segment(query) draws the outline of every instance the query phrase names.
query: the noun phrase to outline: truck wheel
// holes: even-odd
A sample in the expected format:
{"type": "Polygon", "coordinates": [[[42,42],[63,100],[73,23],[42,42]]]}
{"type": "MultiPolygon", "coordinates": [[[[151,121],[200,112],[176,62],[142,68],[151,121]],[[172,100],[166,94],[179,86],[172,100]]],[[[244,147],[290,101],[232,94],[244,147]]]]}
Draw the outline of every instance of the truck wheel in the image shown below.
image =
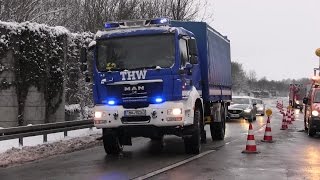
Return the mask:
{"type": "Polygon", "coordinates": [[[308,134],[311,138],[312,137],[316,134],[316,130],[310,127],[308,129],[308,134]]]}
{"type": "Polygon", "coordinates": [[[225,111],[223,107],[220,110],[220,122],[211,122],[210,124],[210,128],[212,140],[223,140],[225,136],[225,122],[226,120],[225,111]]]}
{"type": "Polygon", "coordinates": [[[104,148],[106,153],[112,155],[116,155],[118,154],[122,151],[123,147],[120,143],[119,138],[116,132],[112,130],[106,129],[104,127],[103,132],[103,142],[104,148]]]}
{"type": "Polygon", "coordinates": [[[202,110],[198,107],[197,106],[194,112],[194,126],[193,124],[194,129],[191,137],[188,137],[184,138],[184,142],[185,148],[186,153],[193,154],[199,154],[201,150],[201,123],[200,123],[202,120],[201,115],[202,117],[201,111],[202,110]]]}

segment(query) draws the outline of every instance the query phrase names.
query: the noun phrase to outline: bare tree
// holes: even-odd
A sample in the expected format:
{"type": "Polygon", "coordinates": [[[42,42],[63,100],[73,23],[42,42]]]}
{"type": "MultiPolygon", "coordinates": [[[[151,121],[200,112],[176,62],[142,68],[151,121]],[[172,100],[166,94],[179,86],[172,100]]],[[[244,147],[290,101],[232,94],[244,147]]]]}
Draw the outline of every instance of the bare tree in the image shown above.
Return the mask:
{"type": "Polygon", "coordinates": [[[18,22],[29,21],[48,24],[52,26],[64,26],[68,28],[72,31],[89,31],[94,32],[103,28],[103,24],[107,21],[125,20],[145,18],[164,17],[169,17],[176,20],[195,20],[199,12],[199,9],[203,7],[199,0],[0,0],[0,19],[4,21],[14,21],[18,22]]]}

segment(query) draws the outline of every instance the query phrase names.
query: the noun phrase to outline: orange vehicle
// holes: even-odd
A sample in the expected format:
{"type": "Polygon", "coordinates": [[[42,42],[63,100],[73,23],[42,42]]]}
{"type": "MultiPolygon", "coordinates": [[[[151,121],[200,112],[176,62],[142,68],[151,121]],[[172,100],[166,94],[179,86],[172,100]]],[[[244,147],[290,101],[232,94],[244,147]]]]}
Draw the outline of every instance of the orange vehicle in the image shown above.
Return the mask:
{"type": "Polygon", "coordinates": [[[309,136],[313,136],[317,133],[316,132],[320,131],[320,76],[316,76],[312,78],[312,82],[313,81],[310,89],[306,98],[303,99],[303,103],[305,104],[304,121],[305,130],[306,130],[309,136]]]}

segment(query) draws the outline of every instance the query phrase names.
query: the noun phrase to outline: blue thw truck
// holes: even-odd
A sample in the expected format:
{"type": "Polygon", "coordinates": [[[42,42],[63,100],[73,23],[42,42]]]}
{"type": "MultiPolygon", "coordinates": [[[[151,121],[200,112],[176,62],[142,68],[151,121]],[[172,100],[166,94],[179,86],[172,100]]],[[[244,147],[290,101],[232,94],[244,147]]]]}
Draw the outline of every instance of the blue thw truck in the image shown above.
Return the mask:
{"type": "MultiPolygon", "coordinates": [[[[183,138],[186,153],[198,154],[201,150],[201,144],[206,142],[206,132],[204,128],[206,124],[210,125],[211,136],[213,140],[224,140],[227,108],[231,100],[231,74],[230,41],[225,37],[204,22],[193,22],[173,21],[163,18],[155,19],[106,23],[104,31],[97,32],[95,40],[86,48],[94,52],[93,75],[94,115],[94,126],[102,129],[104,147],[107,154],[117,154],[122,151],[124,145],[132,145],[131,138],[136,137],[144,137],[161,142],[165,135],[175,135],[183,138]]],[[[82,69],[86,70],[86,52],[85,48],[81,54],[82,69]]]]}

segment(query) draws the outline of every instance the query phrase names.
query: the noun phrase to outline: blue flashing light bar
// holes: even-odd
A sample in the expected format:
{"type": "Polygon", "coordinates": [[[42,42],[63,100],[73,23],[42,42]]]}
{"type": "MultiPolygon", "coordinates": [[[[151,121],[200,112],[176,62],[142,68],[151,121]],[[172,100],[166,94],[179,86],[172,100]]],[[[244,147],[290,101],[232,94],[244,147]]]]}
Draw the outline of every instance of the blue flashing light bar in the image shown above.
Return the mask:
{"type": "Polygon", "coordinates": [[[112,28],[119,28],[120,26],[120,24],[118,23],[113,22],[111,23],[105,23],[105,28],[109,29],[112,28]]]}
{"type": "Polygon", "coordinates": [[[154,19],[151,19],[150,22],[151,25],[169,25],[170,24],[170,20],[167,18],[158,18],[154,19]]]}
{"type": "Polygon", "coordinates": [[[154,18],[156,19],[142,20],[129,21],[119,22],[109,22],[105,23],[105,28],[108,29],[124,28],[126,27],[149,26],[165,26],[170,25],[170,19],[166,18],[154,18]]]}

